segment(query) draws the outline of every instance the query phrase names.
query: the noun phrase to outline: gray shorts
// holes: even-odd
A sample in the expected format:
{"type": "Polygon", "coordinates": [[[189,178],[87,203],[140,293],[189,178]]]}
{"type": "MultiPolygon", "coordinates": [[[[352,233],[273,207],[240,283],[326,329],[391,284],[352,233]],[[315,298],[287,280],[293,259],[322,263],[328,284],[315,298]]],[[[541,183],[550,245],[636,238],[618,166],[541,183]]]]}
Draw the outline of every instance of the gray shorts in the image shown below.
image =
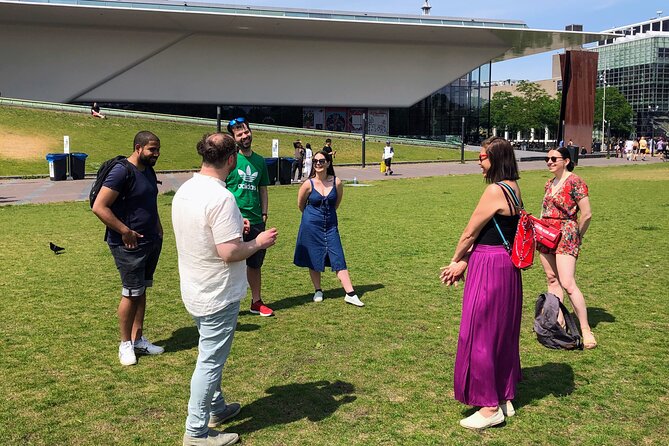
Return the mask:
{"type": "Polygon", "coordinates": [[[158,238],[155,241],[143,244],[134,249],[129,249],[124,246],[110,246],[110,249],[120,275],[122,284],[122,295],[126,297],[136,297],[144,294],[146,287],[151,287],[153,283],[153,275],[156,269],[162,247],[162,239],[158,238]]]}
{"type": "MultiPolygon", "coordinates": [[[[247,267],[259,269],[263,266],[266,250],[262,249],[264,250],[259,250],[251,256],[246,259],[246,263],[247,267]]],[[[265,223],[260,223],[256,224],[252,224],[250,230],[249,234],[244,234],[243,239],[245,242],[253,240],[262,232],[265,231],[266,226],[265,223]]]]}

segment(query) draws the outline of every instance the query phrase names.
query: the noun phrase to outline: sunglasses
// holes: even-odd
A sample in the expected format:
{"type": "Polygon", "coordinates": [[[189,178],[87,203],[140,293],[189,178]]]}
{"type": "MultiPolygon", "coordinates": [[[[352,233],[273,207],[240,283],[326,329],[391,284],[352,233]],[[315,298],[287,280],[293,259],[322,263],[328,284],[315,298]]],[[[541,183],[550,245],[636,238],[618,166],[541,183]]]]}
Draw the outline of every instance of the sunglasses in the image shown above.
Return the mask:
{"type": "Polygon", "coordinates": [[[562,160],[565,158],[561,157],[551,156],[553,157],[545,157],[544,160],[547,164],[550,160],[552,163],[556,163],[558,160],[562,160]]]}
{"type": "Polygon", "coordinates": [[[231,127],[241,123],[245,123],[246,122],[245,118],[241,117],[240,117],[230,120],[228,126],[231,127]]]}
{"type": "Polygon", "coordinates": [[[480,154],[478,158],[480,163],[481,162],[484,160],[488,159],[488,154],[480,154]]]}
{"type": "Polygon", "coordinates": [[[318,159],[314,159],[314,164],[317,165],[322,165],[326,164],[327,160],[324,158],[320,158],[318,159]]]}

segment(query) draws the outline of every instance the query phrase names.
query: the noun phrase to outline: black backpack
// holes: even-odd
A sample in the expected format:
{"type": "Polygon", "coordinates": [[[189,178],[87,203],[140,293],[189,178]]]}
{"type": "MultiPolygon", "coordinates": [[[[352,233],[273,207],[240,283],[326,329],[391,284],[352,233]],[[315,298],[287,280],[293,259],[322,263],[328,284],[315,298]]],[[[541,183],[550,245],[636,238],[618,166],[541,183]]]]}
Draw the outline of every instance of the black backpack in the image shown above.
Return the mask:
{"type": "Polygon", "coordinates": [[[537,336],[538,341],[547,348],[556,349],[574,350],[576,349],[583,350],[583,345],[582,338],[574,316],[567,309],[554,294],[546,292],[539,295],[536,303],[535,310],[534,330],[537,336]],[[565,327],[560,326],[558,322],[558,316],[559,312],[563,312],[565,323],[565,327]]]}
{"type": "Polygon", "coordinates": [[[97,172],[96,180],[94,181],[89,194],[89,203],[91,208],[92,208],[105,180],[113,167],[120,163],[124,165],[126,169],[126,180],[124,184],[124,190],[121,194],[123,197],[127,191],[133,188],[135,177],[134,169],[131,168],[130,163],[125,156],[119,155],[102,163],[97,172]]]}

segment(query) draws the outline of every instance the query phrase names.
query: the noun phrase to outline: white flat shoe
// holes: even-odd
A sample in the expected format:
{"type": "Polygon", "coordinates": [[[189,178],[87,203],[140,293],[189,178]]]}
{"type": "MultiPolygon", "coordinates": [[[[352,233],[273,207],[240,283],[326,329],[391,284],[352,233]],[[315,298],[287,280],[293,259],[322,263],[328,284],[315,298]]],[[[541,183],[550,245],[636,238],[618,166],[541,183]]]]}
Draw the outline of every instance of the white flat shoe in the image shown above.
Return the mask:
{"type": "Polygon", "coordinates": [[[465,428],[470,429],[484,429],[500,424],[504,421],[504,415],[500,407],[495,414],[490,417],[485,417],[478,411],[472,415],[464,419],[460,420],[460,425],[465,428]]]}
{"type": "Polygon", "coordinates": [[[507,400],[505,404],[501,404],[500,407],[505,417],[513,417],[515,414],[515,410],[510,400],[507,400]]]}
{"type": "Polygon", "coordinates": [[[314,293],[313,300],[315,302],[322,302],[323,300],[323,292],[321,291],[317,291],[314,293]]]}
{"type": "Polygon", "coordinates": [[[359,299],[357,295],[352,296],[346,295],[344,299],[346,303],[348,303],[359,307],[363,307],[364,303],[359,299]]]}

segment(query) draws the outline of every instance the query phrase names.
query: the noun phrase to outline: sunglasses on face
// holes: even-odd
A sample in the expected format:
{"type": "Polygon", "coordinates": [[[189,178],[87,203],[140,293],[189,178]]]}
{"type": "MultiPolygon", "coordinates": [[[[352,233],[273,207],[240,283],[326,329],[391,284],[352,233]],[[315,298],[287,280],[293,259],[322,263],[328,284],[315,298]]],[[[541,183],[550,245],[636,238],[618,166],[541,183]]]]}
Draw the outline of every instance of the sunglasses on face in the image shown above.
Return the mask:
{"type": "Polygon", "coordinates": [[[240,123],[244,123],[246,122],[245,118],[241,117],[240,117],[230,120],[228,125],[231,127],[232,127],[240,123]]]}
{"type": "Polygon", "coordinates": [[[550,157],[545,157],[544,160],[547,164],[550,160],[550,162],[555,163],[559,160],[563,160],[565,158],[561,157],[552,156],[550,157]]]}
{"type": "Polygon", "coordinates": [[[488,155],[486,154],[479,154],[479,158],[478,156],[479,162],[483,162],[481,161],[488,159],[488,155]]]}
{"type": "Polygon", "coordinates": [[[327,161],[326,160],[325,158],[317,158],[319,159],[314,159],[314,164],[317,165],[325,165],[327,161]]]}

